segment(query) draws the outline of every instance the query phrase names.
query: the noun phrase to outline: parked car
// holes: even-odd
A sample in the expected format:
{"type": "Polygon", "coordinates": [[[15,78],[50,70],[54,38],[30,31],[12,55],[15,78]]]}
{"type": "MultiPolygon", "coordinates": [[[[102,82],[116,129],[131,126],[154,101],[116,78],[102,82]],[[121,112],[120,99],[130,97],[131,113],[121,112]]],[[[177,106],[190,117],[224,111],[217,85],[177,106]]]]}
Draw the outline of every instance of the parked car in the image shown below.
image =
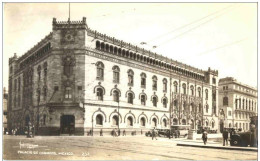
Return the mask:
{"type": "Polygon", "coordinates": [[[166,137],[169,138],[169,134],[172,139],[175,135],[175,132],[174,131],[170,131],[170,129],[159,129],[158,132],[158,136],[162,137],[166,137]]]}
{"type": "Polygon", "coordinates": [[[233,146],[248,146],[257,147],[258,143],[258,120],[257,116],[253,116],[252,118],[251,116],[250,129],[250,130],[246,132],[233,132],[235,133],[231,135],[230,140],[230,145],[233,146]]]}

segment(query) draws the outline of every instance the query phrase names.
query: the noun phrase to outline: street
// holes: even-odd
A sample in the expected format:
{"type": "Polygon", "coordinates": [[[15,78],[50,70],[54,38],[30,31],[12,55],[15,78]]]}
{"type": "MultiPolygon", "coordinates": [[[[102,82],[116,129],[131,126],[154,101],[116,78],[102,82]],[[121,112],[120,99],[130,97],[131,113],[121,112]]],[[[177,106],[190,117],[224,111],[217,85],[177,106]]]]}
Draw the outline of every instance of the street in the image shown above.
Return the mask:
{"type": "Polygon", "coordinates": [[[153,140],[149,137],[141,136],[137,136],[113,137],[109,136],[101,137],[97,136],[93,137],[89,136],[37,136],[34,138],[27,138],[24,136],[16,136],[4,135],[3,138],[4,145],[3,146],[3,159],[8,160],[81,160],[257,160],[257,152],[216,149],[211,149],[188,147],[184,147],[176,146],[176,141],[172,139],[170,140],[166,138],[158,138],[158,140],[153,140]]]}

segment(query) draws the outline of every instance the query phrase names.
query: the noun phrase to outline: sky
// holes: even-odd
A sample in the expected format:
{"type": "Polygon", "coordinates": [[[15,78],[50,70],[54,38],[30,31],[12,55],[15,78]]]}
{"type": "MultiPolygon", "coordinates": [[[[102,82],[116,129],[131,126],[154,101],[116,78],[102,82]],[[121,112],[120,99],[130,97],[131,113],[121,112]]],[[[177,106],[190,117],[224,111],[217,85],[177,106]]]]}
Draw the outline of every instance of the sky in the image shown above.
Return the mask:
{"type": "MultiPolygon", "coordinates": [[[[87,18],[88,27],[99,32],[133,44],[156,53],[203,70],[207,70],[209,68],[219,70],[219,78],[232,77],[243,83],[257,88],[257,3],[70,3],[70,19],[77,21],[82,20],[83,16],[87,18]],[[141,46],[140,42],[147,43],[141,46]]],[[[59,21],[67,21],[69,16],[69,3],[5,3],[3,10],[3,86],[8,88],[8,59],[16,53],[18,57],[25,53],[52,31],[52,20],[54,16],[59,21]]]]}

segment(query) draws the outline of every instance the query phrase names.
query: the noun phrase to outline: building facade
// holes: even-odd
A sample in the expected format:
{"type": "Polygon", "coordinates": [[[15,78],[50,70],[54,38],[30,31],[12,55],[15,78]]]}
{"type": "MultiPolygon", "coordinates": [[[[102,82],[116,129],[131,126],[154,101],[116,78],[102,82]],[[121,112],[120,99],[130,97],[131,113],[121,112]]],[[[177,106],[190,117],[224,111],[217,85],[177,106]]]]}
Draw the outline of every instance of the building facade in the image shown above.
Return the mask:
{"type": "Polygon", "coordinates": [[[219,116],[220,125],[220,129],[221,131],[224,127],[228,128],[243,129],[241,130],[246,131],[250,130],[250,117],[255,116],[257,116],[258,111],[257,106],[257,89],[241,83],[239,82],[235,79],[231,77],[225,77],[227,78],[220,79],[219,82],[219,106],[220,112],[219,116]]]}
{"type": "Polygon", "coordinates": [[[141,48],[90,29],[87,25],[85,17],[82,21],[57,21],[54,17],[52,25],[53,31],[20,58],[15,55],[9,59],[9,108],[12,127],[25,126],[30,121],[35,125],[36,131],[39,135],[58,135],[71,133],[77,135],[86,135],[93,131],[95,135],[101,130],[105,133],[109,133],[116,128],[129,133],[133,132],[142,133],[154,127],[161,128],[168,128],[174,124],[191,125],[191,129],[200,126],[206,126],[215,130],[219,128],[218,117],[218,71],[209,69],[204,71],[156,54],[141,48]]]}

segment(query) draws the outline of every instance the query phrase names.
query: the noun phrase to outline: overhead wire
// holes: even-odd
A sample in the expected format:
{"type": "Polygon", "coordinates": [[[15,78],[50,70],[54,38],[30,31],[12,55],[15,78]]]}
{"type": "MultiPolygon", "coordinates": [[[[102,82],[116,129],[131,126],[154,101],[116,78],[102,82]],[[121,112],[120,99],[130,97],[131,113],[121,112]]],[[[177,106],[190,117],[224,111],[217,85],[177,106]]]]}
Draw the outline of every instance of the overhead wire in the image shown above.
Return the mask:
{"type": "Polygon", "coordinates": [[[164,41],[158,45],[157,44],[157,49],[159,45],[159,47],[160,47],[166,44],[167,44],[173,40],[178,38],[184,35],[189,32],[194,30],[200,27],[205,24],[206,24],[219,17],[225,14],[229,11],[231,11],[229,10],[227,11],[226,11],[218,15],[213,17],[214,18],[211,18],[204,22],[199,24],[200,25],[194,26],[196,27],[190,28],[190,29],[186,31],[181,33],[174,37],[165,41],[164,41]]]}
{"type": "Polygon", "coordinates": [[[205,16],[201,18],[195,20],[191,22],[178,27],[173,30],[158,36],[153,38],[154,39],[151,39],[145,42],[151,42],[167,35],[174,32],[179,31],[179,30],[184,28],[188,26],[196,23],[211,16],[216,14],[220,12],[229,8],[233,7],[235,5],[229,5],[229,6],[216,11],[205,16]]]}

